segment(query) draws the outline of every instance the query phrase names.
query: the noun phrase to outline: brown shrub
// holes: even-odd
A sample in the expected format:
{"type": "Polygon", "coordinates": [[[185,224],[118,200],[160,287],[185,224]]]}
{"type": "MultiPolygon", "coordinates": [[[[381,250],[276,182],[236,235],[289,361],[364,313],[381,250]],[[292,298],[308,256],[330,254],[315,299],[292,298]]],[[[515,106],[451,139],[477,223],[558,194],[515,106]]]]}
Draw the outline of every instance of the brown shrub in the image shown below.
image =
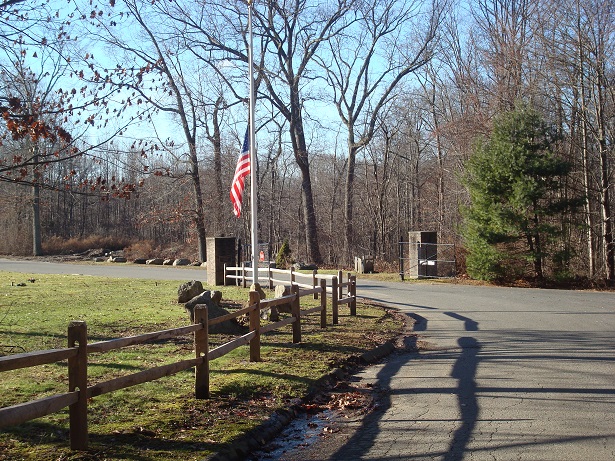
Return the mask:
{"type": "Polygon", "coordinates": [[[23,205],[28,202],[26,196],[12,195],[5,185],[0,185],[0,194],[3,198],[0,202],[0,254],[25,255],[32,255],[33,251],[31,207],[23,205]]]}
{"type": "Polygon", "coordinates": [[[59,237],[51,237],[47,239],[42,243],[43,253],[48,255],[59,254],[69,254],[82,253],[91,249],[103,248],[115,251],[120,250],[131,243],[129,240],[120,237],[93,235],[82,238],[72,238],[66,239],[59,237]]]}
{"type": "Polygon", "coordinates": [[[150,240],[143,240],[135,242],[125,248],[124,249],[124,256],[129,259],[147,259],[159,256],[158,255],[158,251],[156,250],[154,242],[150,240]]]}

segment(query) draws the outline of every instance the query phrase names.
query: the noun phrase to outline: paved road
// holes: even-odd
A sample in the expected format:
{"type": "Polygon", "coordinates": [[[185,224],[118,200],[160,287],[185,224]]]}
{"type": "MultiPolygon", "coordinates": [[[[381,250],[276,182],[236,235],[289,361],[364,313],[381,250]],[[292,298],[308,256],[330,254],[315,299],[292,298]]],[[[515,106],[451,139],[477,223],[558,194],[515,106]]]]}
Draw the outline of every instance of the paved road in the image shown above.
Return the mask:
{"type": "Polygon", "coordinates": [[[454,460],[615,461],[615,294],[609,293],[482,287],[441,284],[388,284],[369,282],[359,284],[359,293],[396,307],[416,319],[415,330],[420,352],[400,352],[358,374],[356,378],[381,390],[380,407],[361,421],[348,423],[340,433],[280,456],[279,460],[454,460]]]}
{"type": "Polygon", "coordinates": [[[2,271],[38,274],[74,274],[122,278],[133,278],[157,280],[173,280],[184,281],[196,278],[206,281],[206,271],[201,268],[178,266],[159,266],[124,264],[120,263],[116,265],[84,263],[80,264],[49,262],[43,262],[35,260],[28,260],[6,259],[0,258],[0,281],[3,277],[2,271]]]}
{"type": "MultiPolygon", "coordinates": [[[[409,348],[420,345],[420,352],[396,352],[381,364],[367,368],[356,378],[381,390],[380,407],[361,421],[349,425],[340,434],[279,457],[288,460],[438,460],[449,461],[470,460],[615,461],[615,293],[484,287],[442,284],[408,284],[359,281],[358,294],[395,307],[415,319],[416,339],[409,339],[409,348]]],[[[40,273],[58,272],[125,277],[185,280],[189,269],[131,266],[101,266],[22,262],[0,259],[0,270],[40,273]]]]}

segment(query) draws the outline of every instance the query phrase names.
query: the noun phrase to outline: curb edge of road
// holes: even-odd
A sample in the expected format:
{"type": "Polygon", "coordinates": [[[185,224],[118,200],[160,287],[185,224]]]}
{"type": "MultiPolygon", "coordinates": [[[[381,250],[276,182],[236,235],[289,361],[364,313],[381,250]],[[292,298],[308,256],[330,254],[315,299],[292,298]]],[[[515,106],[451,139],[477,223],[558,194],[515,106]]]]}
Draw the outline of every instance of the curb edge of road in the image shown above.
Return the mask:
{"type": "MultiPolygon", "coordinates": [[[[205,458],[206,461],[242,461],[252,452],[263,446],[275,438],[301,411],[299,403],[295,403],[284,409],[276,411],[265,421],[257,427],[249,431],[231,445],[220,451],[205,458]]],[[[358,358],[358,365],[370,365],[393,353],[396,349],[394,339],[363,353],[358,358]]],[[[315,382],[312,389],[302,400],[308,399],[324,386],[331,386],[347,377],[352,370],[340,367],[332,370],[315,382]]],[[[356,364],[350,363],[349,368],[356,364]]]]}

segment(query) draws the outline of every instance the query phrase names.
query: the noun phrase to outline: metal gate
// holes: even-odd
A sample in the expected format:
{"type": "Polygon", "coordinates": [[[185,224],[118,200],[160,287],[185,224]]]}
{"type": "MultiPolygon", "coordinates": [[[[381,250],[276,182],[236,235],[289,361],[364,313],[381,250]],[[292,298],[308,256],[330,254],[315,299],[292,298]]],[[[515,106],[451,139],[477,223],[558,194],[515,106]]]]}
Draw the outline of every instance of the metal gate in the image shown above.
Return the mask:
{"type": "MultiPolygon", "coordinates": [[[[271,248],[269,242],[260,242],[258,245],[258,251],[259,267],[267,267],[272,262],[271,255],[271,248]]],[[[241,263],[246,261],[246,265],[251,266],[252,256],[252,246],[250,243],[244,244],[241,241],[238,246],[238,250],[239,254],[238,261],[241,263]]],[[[275,257],[273,261],[275,263],[275,257]]]]}
{"type": "Polygon", "coordinates": [[[406,278],[449,278],[456,277],[456,252],[454,244],[429,243],[403,242],[399,242],[399,274],[402,281],[406,278]]]}

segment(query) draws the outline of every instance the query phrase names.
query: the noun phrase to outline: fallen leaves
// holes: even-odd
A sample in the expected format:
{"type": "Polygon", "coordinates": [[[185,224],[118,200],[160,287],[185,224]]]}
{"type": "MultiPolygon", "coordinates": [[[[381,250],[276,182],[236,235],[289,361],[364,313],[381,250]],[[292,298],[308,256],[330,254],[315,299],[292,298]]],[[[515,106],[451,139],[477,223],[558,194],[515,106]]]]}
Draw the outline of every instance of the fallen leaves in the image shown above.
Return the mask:
{"type": "Polygon", "coordinates": [[[362,409],[370,406],[372,400],[370,396],[364,392],[356,391],[335,395],[333,395],[329,405],[329,409],[337,409],[343,411],[349,409],[362,409]]]}

